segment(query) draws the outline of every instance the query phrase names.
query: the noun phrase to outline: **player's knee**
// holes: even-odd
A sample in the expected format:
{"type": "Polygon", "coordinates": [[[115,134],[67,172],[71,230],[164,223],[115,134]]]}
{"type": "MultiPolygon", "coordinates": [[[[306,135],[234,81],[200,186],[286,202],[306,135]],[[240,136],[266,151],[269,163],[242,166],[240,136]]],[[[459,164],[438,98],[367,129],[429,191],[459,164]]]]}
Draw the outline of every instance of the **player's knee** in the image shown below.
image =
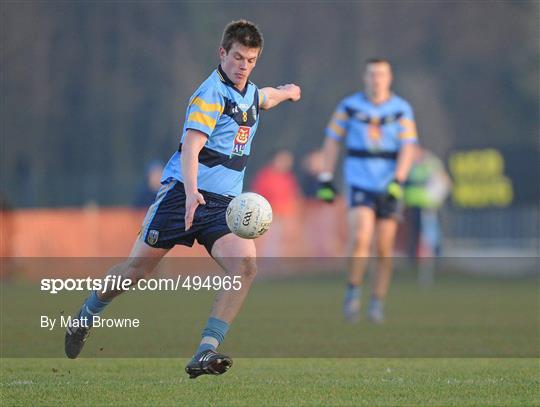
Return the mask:
{"type": "Polygon", "coordinates": [[[370,240],[365,237],[366,236],[360,235],[354,235],[352,239],[351,244],[352,252],[355,254],[360,256],[369,254],[370,246],[370,240]]]}
{"type": "Polygon", "coordinates": [[[252,279],[256,276],[257,272],[256,257],[247,256],[243,258],[242,259],[242,260],[239,271],[243,278],[247,278],[252,279]]]}
{"type": "Polygon", "coordinates": [[[380,246],[377,249],[377,256],[380,257],[390,257],[393,255],[393,251],[392,247],[380,246]]]}

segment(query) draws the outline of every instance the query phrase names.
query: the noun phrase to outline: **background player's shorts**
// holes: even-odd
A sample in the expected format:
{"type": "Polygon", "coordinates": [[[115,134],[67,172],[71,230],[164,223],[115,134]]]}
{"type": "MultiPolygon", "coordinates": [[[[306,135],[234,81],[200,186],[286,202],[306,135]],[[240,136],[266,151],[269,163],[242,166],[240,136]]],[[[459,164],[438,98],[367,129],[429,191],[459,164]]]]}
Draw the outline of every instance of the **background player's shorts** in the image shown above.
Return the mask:
{"type": "Polygon", "coordinates": [[[356,187],[350,186],[348,193],[348,203],[350,208],[361,206],[366,206],[372,208],[375,212],[377,218],[382,219],[392,219],[401,220],[402,216],[403,208],[402,202],[396,200],[391,198],[385,193],[369,191],[356,187]]]}
{"type": "Polygon", "coordinates": [[[173,180],[162,186],[157,195],[155,201],[149,208],[141,229],[140,239],[152,247],[169,249],[177,245],[193,246],[195,240],[204,246],[210,254],[213,245],[217,239],[231,232],[226,223],[226,208],[233,198],[200,190],[207,204],[198,206],[195,212],[192,227],[185,232],[185,203],[186,197],[183,183],[173,180]]]}

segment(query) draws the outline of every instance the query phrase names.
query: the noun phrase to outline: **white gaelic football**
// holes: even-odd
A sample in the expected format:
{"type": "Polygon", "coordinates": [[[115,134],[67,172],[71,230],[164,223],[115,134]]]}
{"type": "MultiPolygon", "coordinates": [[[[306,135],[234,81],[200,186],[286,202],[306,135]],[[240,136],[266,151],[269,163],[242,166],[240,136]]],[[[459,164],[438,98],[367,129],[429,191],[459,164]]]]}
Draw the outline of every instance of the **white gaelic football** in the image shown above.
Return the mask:
{"type": "Polygon", "coordinates": [[[261,195],[251,192],[246,192],[237,196],[229,203],[226,214],[226,221],[231,232],[242,238],[249,239],[254,239],[265,233],[269,228],[272,221],[272,209],[268,201],[261,195]]]}

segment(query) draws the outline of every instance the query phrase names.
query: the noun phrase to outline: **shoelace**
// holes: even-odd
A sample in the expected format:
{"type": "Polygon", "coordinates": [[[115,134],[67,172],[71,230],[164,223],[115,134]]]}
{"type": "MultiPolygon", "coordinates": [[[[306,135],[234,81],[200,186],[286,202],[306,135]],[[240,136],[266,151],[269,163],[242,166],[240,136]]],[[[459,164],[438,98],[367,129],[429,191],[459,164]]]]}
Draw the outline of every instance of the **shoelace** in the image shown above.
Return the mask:
{"type": "Polygon", "coordinates": [[[79,327],[74,330],[72,330],[74,329],[70,327],[68,328],[71,333],[71,334],[75,339],[82,340],[84,341],[87,337],[89,333],[90,329],[88,328],[79,327]]]}

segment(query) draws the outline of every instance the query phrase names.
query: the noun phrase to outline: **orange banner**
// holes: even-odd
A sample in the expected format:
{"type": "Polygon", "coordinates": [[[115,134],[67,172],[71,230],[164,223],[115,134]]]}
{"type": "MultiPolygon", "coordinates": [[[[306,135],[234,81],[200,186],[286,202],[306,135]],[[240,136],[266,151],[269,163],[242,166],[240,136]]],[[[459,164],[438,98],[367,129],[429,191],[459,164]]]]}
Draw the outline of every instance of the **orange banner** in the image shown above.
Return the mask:
{"type": "MultiPolygon", "coordinates": [[[[81,208],[79,209],[24,209],[8,211],[0,213],[0,257],[124,257],[128,255],[139,231],[145,212],[128,208],[81,208]]],[[[340,256],[344,254],[346,233],[345,232],[346,222],[345,209],[342,202],[332,205],[309,200],[303,202],[298,213],[285,217],[274,216],[273,224],[268,232],[256,241],[259,256],[270,257],[304,256],[309,257],[340,256]]],[[[196,243],[192,248],[177,245],[168,255],[192,257],[208,256],[204,247],[196,243]]]]}

